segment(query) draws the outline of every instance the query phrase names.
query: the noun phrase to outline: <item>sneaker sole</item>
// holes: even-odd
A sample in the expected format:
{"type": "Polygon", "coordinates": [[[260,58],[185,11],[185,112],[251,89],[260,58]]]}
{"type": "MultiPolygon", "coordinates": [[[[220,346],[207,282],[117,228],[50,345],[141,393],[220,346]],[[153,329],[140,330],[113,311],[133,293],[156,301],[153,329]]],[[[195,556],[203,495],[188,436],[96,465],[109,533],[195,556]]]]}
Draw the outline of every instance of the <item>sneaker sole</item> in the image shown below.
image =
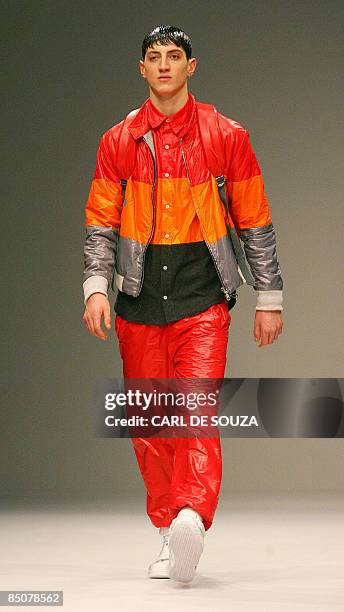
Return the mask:
{"type": "Polygon", "coordinates": [[[194,577],[198,563],[204,547],[202,535],[199,528],[189,520],[179,520],[171,530],[169,543],[170,553],[170,569],[169,574],[171,579],[184,583],[191,582],[194,577]]]}

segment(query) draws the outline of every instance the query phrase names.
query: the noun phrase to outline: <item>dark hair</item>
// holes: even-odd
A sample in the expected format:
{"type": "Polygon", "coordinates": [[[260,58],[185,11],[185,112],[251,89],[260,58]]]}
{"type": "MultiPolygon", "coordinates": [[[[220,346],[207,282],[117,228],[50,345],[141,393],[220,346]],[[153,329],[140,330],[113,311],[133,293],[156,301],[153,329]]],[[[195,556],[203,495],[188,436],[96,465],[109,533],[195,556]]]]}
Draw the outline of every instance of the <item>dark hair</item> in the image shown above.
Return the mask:
{"type": "Polygon", "coordinates": [[[142,59],[144,60],[147,49],[151,47],[156,43],[168,46],[166,45],[173,43],[184,49],[187,59],[190,59],[192,54],[192,45],[190,37],[186,33],[176,26],[168,25],[170,26],[157,26],[150,32],[145,35],[142,45],[142,59]]]}

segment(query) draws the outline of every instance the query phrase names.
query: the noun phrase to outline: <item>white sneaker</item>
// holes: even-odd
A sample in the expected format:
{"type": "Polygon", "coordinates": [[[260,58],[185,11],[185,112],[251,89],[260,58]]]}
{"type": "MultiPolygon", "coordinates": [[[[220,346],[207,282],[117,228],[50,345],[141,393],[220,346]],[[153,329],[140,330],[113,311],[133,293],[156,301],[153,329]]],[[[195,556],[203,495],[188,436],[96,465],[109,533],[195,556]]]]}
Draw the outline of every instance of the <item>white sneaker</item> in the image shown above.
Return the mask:
{"type": "Polygon", "coordinates": [[[163,527],[159,529],[159,532],[162,537],[162,547],[160,552],[158,556],[154,562],[149,566],[148,573],[149,578],[169,578],[169,527],[163,527]]]}
{"type": "Polygon", "coordinates": [[[170,554],[169,575],[171,579],[184,583],[191,582],[194,577],[200,557],[203,551],[205,530],[201,516],[191,508],[187,507],[182,509],[177,516],[172,522],[170,527],[169,550],[170,554]]]}

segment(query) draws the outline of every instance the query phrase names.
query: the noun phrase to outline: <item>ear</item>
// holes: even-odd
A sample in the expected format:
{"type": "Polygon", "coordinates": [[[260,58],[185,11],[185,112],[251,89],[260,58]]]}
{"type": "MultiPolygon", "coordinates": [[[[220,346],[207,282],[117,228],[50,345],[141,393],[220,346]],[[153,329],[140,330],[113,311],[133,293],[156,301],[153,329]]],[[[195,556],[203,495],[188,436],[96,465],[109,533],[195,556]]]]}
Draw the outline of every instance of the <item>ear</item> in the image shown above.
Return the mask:
{"type": "Polygon", "coordinates": [[[195,72],[198,60],[195,58],[193,58],[188,61],[187,72],[189,77],[191,77],[194,73],[195,72]]]}
{"type": "Polygon", "coordinates": [[[139,68],[140,72],[144,79],[145,77],[146,79],[146,72],[145,68],[144,63],[141,59],[139,62],[139,68]]]}

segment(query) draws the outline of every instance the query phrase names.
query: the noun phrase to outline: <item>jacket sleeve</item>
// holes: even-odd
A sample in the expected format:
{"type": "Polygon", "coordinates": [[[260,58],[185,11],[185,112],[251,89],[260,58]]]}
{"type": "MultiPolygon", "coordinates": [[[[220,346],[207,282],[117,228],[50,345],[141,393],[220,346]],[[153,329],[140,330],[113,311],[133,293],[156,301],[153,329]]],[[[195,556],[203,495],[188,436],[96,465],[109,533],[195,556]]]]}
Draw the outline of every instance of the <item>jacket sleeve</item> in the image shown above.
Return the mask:
{"type": "Polygon", "coordinates": [[[227,155],[226,162],[227,168],[226,185],[229,205],[233,222],[243,243],[247,261],[255,281],[254,287],[257,292],[257,310],[282,310],[283,293],[282,295],[283,283],[280,266],[277,255],[275,230],[271,220],[269,203],[264,190],[264,181],[255,154],[251,145],[248,131],[238,124],[232,135],[230,144],[226,149],[227,155]]]}
{"type": "Polygon", "coordinates": [[[85,216],[86,234],[84,246],[84,267],[83,278],[84,304],[92,293],[99,292],[107,296],[108,288],[112,281],[115,265],[119,233],[122,204],[122,190],[121,183],[115,168],[116,150],[116,143],[109,129],[102,137],[99,144],[97,154],[96,167],[85,210],[85,216]]]}

